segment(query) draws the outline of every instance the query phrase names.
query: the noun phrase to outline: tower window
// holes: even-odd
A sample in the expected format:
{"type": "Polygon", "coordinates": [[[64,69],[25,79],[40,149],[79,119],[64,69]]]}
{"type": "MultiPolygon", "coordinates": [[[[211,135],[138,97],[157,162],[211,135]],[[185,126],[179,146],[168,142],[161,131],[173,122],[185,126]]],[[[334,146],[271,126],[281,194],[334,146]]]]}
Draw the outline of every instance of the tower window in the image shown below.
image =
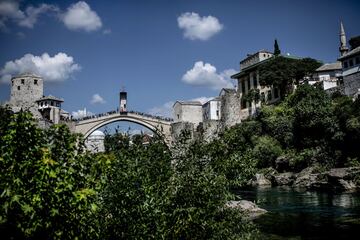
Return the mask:
{"type": "Polygon", "coordinates": [[[36,78],[34,81],[35,86],[36,85],[38,84],[38,80],[36,78]]]}
{"type": "Polygon", "coordinates": [[[14,86],[14,81],[12,79],[11,83],[12,81],[12,86],[14,86]]]}
{"type": "Polygon", "coordinates": [[[24,79],[21,79],[21,84],[24,84],[24,79]]]}
{"type": "Polygon", "coordinates": [[[348,68],[348,64],[347,61],[344,61],[343,66],[344,68],[348,68]]]}
{"type": "Polygon", "coordinates": [[[17,89],[20,90],[20,86],[18,86],[17,89]]]}

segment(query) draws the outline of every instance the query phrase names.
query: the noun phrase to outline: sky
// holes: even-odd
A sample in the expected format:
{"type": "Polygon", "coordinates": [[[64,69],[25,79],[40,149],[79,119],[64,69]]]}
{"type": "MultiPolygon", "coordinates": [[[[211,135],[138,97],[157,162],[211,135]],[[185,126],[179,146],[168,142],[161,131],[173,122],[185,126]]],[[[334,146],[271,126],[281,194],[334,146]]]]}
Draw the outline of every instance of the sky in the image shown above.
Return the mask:
{"type": "Polygon", "coordinates": [[[177,100],[198,100],[205,101],[218,95],[221,88],[234,86],[235,82],[229,76],[239,71],[239,63],[248,54],[263,49],[273,51],[274,39],[277,39],[282,53],[303,57],[311,57],[325,62],[334,62],[339,56],[339,31],[340,19],[344,24],[347,38],[360,35],[360,1],[354,0],[304,0],[300,1],[280,0],[247,0],[241,1],[224,0],[220,1],[212,0],[127,0],[80,1],[64,0],[60,1],[42,0],[0,0],[0,103],[9,100],[11,77],[23,72],[33,72],[44,77],[45,95],[52,95],[65,99],[62,108],[76,116],[82,116],[86,107],[88,113],[101,113],[117,109],[119,102],[119,91],[124,88],[128,93],[128,109],[158,115],[169,116],[173,103],[177,100]]]}

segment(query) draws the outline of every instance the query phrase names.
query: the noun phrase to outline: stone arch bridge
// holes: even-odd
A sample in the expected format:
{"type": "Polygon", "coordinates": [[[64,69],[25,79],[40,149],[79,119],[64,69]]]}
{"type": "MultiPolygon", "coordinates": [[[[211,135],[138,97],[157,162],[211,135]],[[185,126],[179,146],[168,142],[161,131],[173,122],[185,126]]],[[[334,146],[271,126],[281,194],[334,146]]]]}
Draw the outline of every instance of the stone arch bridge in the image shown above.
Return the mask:
{"type": "Polygon", "coordinates": [[[126,121],[139,124],[153,131],[154,133],[164,137],[164,140],[168,145],[171,141],[171,126],[172,120],[165,119],[144,114],[132,112],[125,112],[121,113],[117,112],[112,113],[103,115],[82,120],[77,121],[75,125],[75,132],[83,134],[85,139],[93,132],[99,128],[108,124],[119,121],[126,121]]]}

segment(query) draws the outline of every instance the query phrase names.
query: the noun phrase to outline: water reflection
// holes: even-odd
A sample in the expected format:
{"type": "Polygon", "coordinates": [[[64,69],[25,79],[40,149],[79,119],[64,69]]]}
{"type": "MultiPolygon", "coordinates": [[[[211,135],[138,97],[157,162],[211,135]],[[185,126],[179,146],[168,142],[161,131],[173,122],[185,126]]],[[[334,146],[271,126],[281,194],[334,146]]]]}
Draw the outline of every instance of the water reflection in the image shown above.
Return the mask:
{"type": "Polygon", "coordinates": [[[269,211],[269,213],[256,220],[256,222],[263,232],[267,233],[268,239],[348,239],[357,239],[360,234],[360,195],[357,193],[336,193],[312,192],[286,187],[278,187],[274,188],[262,188],[240,191],[239,194],[243,199],[254,201],[261,207],[269,211]]]}

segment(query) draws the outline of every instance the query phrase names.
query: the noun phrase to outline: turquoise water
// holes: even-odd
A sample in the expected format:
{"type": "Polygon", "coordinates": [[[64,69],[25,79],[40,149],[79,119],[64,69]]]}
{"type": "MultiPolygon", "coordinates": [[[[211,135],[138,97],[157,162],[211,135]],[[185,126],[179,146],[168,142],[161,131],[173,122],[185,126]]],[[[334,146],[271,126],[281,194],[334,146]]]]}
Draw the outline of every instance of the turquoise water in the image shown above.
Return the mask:
{"type": "Polygon", "coordinates": [[[274,187],[272,188],[259,188],[239,191],[238,194],[244,199],[257,202],[258,206],[268,210],[268,213],[255,220],[261,231],[266,234],[266,239],[360,239],[360,193],[343,193],[313,192],[293,189],[288,187],[274,187]]]}

